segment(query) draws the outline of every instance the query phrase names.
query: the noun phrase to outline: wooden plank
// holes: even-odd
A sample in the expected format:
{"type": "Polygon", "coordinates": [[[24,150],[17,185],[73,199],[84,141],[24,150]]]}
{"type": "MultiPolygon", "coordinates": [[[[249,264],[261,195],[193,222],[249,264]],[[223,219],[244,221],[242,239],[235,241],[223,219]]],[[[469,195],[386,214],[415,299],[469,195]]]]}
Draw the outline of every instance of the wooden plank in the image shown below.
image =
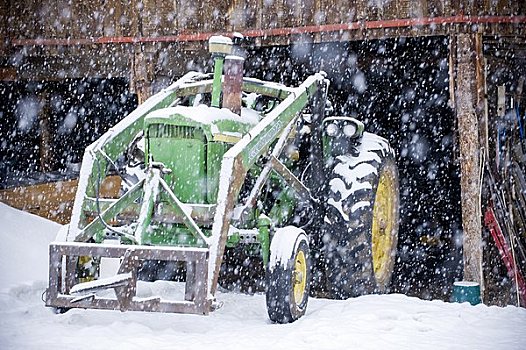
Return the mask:
{"type": "Polygon", "coordinates": [[[280,19],[278,16],[279,9],[282,7],[282,0],[278,0],[280,1],[276,1],[276,5],[265,2],[264,0],[261,12],[261,23],[260,28],[264,29],[273,28],[277,28],[280,19]]]}
{"type": "Polygon", "coordinates": [[[398,5],[397,1],[389,1],[391,2],[387,2],[384,6],[384,10],[383,19],[390,19],[399,18],[398,15],[398,5]]]}
{"type": "Polygon", "coordinates": [[[358,14],[359,18],[363,18],[369,21],[376,21],[384,19],[384,3],[371,2],[365,3],[361,2],[359,5],[358,10],[358,14]]]}
{"type": "Polygon", "coordinates": [[[449,2],[450,15],[459,15],[463,14],[463,11],[461,9],[461,5],[460,7],[461,0],[448,0],[449,2]]]}
{"type": "Polygon", "coordinates": [[[496,13],[500,15],[508,15],[512,14],[512,11],[513,3],[517,1],[514,0],[497,0],[496,2],[496,6],[494,5],[496,9],[496,13]]]}
{"type": "Polygon", "coordinates": [[[196,16],[197,27],[194,29],[198,32],[214,32],[215,25],[220,19],[216,17],[213,10],[220,0],[215,2],[210,0],[198,0],[194,2],[196,2],[197,8],[196,16]]]}
{"type": "Polygon", "coordinates": [[[72,27],[76,23],[72,22],[72,5],[70,0],[56,0],[56,6],[53,10],[54,16],[56,16],[53,25],[55,26],[56,34],[57,38],[67,38],[71,37],[72,27]]]}
{"type": "Polygon", "coordinates": [[[10,37],[37,37],[42,34],[42,25],[41,6],[37,0],[24,2],[12,1],[9,4],[8,13],[8,23],[7,28],[10,37]]]}
{"type": "Polygon", "coordinates": [[[115,0],[113,1],[114,5],[114,25],[115,31],[114,36],[121,36],[123,35],[122,30],[122,23],[126,21],[126,20],[123,16],[123,10],[124,4],[123,6],[122,0],[115,0]]]}
{"type": "Polygon", "coordinates": [[[440,0],[442,1],[443,15],[444,16],[449,16],[453,14],[452,11],[453,13],[451,6],[451,0],[440,0]]]}
{"type": "Polygon", "coordinates": [[[246,19],[245,8],[248,1],[244,0],[232,0],[229,5],[227,11],[225,15],[228,19],[228,29],[232,31],[238,31],[244,27],[246,19]]]}
{"type": "Polygon", "coordinates": [[[316,5],[315,0],[305,0],[296,2],[296,6],[295,13],[296,16],[295,25],[299,27],[306,26],[312,23],[314,17],[316,5]]]}
{"type": "Polygon", "coordinates": [[[73,3],[72,10],[76,25],[79,28],[73,32],[78,31],[80,38],[93,37],[99,37],[103,35],[104,19],[103,7],[96,3],[88,1],[75,1],[73,3]]]}
{"type": "Polygon", "coordinates": [[[524,0],[520,0],[522,1],[511,1],[510,4],[510,11],[512,15],[516,15],[520,14],[521,7],[524,7],[524,0]]]}
{"type": "MultiPolygon", "coordinates": [[[[46,183],[9,189],[0,190],[0,201],[8,205],[57,222],[63,224],[65,224],[69,222],[78,183],[77,179],[46,183]]],[[[116,176],[106,178],[101,187],[101,193],[102,197],[109,198],[117,197],[120,186],[120,178],[116,176]]]]}
{"type": "Polygon", "coordinates": [[[154,77],[153,52],[148,52],[140,45],[136,45],[135,44],[131,72],[131,80],[130,89],[136,93],[138,98],[138,103],[141,104],[152,95],[152,84],[154,77]]]}
{"type": "Polygon", "coordinates": [[[135,1],[120,0],[121,16],[118,23],[121,36],[127,36],[131,37],[136,35],[136,25],[137,19],[134,15],[135,8],[133,6],[135,5],[135,1]]]}
{"type": "Polygon", "coordinates": [[[54,24],[56,14],[54,10],[57,4],[57,0],[51,0],[42,4],[39,13],[43,20],[43,36],[50,38],[56,38],[56,30],[54,24]]]}
{"type": "Polygon", "coordinates": [[[359,20],[361,10],[356,2],[349,3],[348,1],[340,0],[333,1],[327,0],[322,0],[321,4],[321,8],[320,15],[323,17],[320,20],[321,24],[326,24],[347,23],[359,20]]]}
{"type": "Polygon", "coordinates": [[[413,2],[410,0],[398,0],[397,5],[397,12],[395,16],[395,18],[409,18],[413,17],[414,10],[413,7],[413,2]]]}
{"type": "Polygon", "coordinates": [[[83,32],[81,31],[83,18],[82,19],[82,14],[80,11],[79,2],[75,1],[71,4],[70,10],[71,8],[71,23],[69,37],[72,38],[85,38],[86,36],[85,31],[83,32]]]}
{"type": "Polygon", "coordinates": [[[208,32],[217,25],[211,22],[225,20],[218,17],[222,17],[218,12],[217,17],[217,20],[213,13],[214,6],[208,4],[206,0],[193,1],[177,0],[177,22],[179,31],[184,32],[208,32]]]}
{"type": "Polygon", "coordinates": [[[181,32],[188,32],[194,30],[198,28],[198,24],[196,20],[195,16],[198,10],[197,4],[193,1],[177,0],[177,17],[176,15],[177,20],[178,30],[181,32]]]}
{"type": "Polygon", "coordinates": [[[443,0],[428,0],[427,3],[427,12],[428,16],[434,16],[432,17],[443,16],[444,14],[444,7],[443,0]]]}
{"type": "Polygon", "coordinates": [[[135,37],[139,34],[147,36],[169,35],[176,32],[175,27],[187,32],[217,32],[232,29],[238,30],[258,28],[299,27],[310,24],[336,24],[362,20],[370,21],[397,18],[418,18],[455,14],[485,15],[490,11],[500,15],[524,14],[526,10],[526,2],[509,0],[421,0],[417,1],[403,0],[394,0],[385,2],[371,1],[362,1],[350,2],[342,0],[278,0],[271,2],[260,0],[207,1],[203,0],[191,2],[180,0],[171,1],[153,0],[108,0],[100,3],[83,1],[53,0],[46,2],[31,0],[23,3],[11,2],[11,16],[17,22],[9,26],[18,34],[14,37],[45,38],[97,38],[104,35],[108,37],[121,35],[135,37]],[[259,16],[263,17],[261,27],[257,24],[259,16]]]}
{"type": "Polygon", "coordinates": [[[108,36],[110,37],[118,35],[117,32],[117,26],[118,20],[115,13],[120,11],[120,0],[106,0],[102,5],[102,12],[101,16],[102,16],[101,22],[103,25],[103,29],[102,29],[104,36],[108,36]]]}
{"type": "Polygon", "coordinates": [[[475,58],[476,62],[476,67],[475,71],[476,77],[476,107],[477,113],[480,117],[479,133],[480,137],[480,144],[485,154],[487,160],[489,156],[489,134],[488,115],[487,92],[485,72],[486,61],[484,55],[482,34],[475,34],[475,51],[477,54],[475,58]]]}
{"type": "Polygon", "coordinates": [[[11,1],[10,6],[8,12],[8,32],[11,37],[34,37],[31,32],[27,31],[31,29],[29,28],[26,23],[33,18],[30,16],[31,2],[28,2],[25,7],[24,4],[20,2],[15,2],[11,1]]]}
{"type": "MultiPolygon", "coordinates": [[[[17,70],[16,68],[6,67],[0,67],[0,81],[13,81],[17,80],[17,70]]],[[[2,54],[4,49],[7,49],[7,47],[1,45],[4,43],[0,41],[0,54],[2,54]]],[[[0,35],[2,34],[0,31],[0,35]]]]}
{"type": "Polygon", "coordinates": [[[159,14],[159,20],[157,28],[159,35],[173,35],[177,33],[176,10],[176,1],[156,0],[156,7],[159,14]]]}
{"type": "Polygon", "coordinates": [[[156,31],[157,24],[160,20],[159,14],[156,8],[156,4],[155,0],[142,0],[141,5],[143,6],[139,6],[139,12],[138,19],[141,24],[140,32],[141,36],[151,37],[152,36],[158,36],[159,34],[157,30],[156,31]]]}
{"type": "Polygon", "coordinates": [[[297,27],[302,25],[301,21],[303,9],[301,1],[295,0],[284,0],[281,12],[282,14],[281,23],[281,27],[297,27]]]}
{"type": "Polygon", "coordinates": [[[271,5],[269,9],[273,14],[271,18],[272,18],[270,23],[268,23],[270,27],[282,28],[285,27],[284,23],[286,20],[285,0],[275,0],[271,5]]]}
{"type": "Polygon", "coordinates": [[[132,280],[131,271],[126,273],[120,273],[114,276],[99,279],[87,282],[79,283],[72,287],[70,293],[74,294],[78,294],[97,291],[129,285],[132,280]]]}
{"type": "Polygon", "coordinates": [[[72,34],[77,38],[85,38],[90,34],[90,29],[88,26],[88,14],[86,14],[84,3],[80,1],[74,1],[72,8],[72,15],[75,21],[76,25],[73,26],[72,30],[72,34]]]}
{"type": "Polygon", "coordinates": [[[8,45],[6,38],[10,37],[9,36],[8,31],[9,9],[9,5],[7,1],[2,1],[4,2],[0,2],[0,53],[1,56],[7,55],[8,45]]]}
{"type": "Polygon", "coordinates": [[[203,10],[200,16],[200,20],[204,28],[208,28],[207,30],[211,32],[221,32],[228,31],[227,25],[229,22],[228,13],[230,6],[229,1],[219,0],[209,0],[204,2],[203,6],[203,10]]]}

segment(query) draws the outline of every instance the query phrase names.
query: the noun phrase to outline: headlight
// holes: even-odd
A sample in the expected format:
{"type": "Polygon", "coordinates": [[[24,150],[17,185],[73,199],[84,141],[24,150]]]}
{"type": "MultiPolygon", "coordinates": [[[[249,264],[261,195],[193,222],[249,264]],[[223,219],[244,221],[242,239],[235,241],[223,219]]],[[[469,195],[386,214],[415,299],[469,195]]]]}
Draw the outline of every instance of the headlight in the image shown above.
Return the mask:
{"type": "Polygon", "coordinates": [[[346,136],[351,137],[353,137],[355,134],[357,130],[356,126],[353,124],[348,124],[343,127],[343,132],[346,136]]]}
{"type": "Polygon", "coordinates": [[[340,131],[339,127],[334,123],[330,123],[332,124],[327,125],[326,130],[326,132],[328,136],[333,137],[338,135],[340,131]]]}

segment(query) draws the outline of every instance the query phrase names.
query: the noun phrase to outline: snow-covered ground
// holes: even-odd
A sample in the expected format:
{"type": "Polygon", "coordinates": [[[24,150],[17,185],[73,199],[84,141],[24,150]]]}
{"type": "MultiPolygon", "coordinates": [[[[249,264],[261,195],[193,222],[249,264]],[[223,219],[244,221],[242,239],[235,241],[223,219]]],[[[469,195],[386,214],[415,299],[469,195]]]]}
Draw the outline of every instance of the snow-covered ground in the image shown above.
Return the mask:
{"type": "Polygon", "coordinates": [[[375,295],[340,301],[310,299],[306,316],[290,325],[271,325],[266,315],[264,295],[246,295],[220,292],[218,299],[224,302],[223,307],[207,316],[88,310],[73,310],[57,316],[44,306],[41,297],[46,286],[47,270],[47,244],[54,238],[59,225],[0,204],[0,349],[263,349],[493,349],[526,349],[526,310],[514,307],[505,308],[446,303],[439,301],[425,301],[400,295],[375,295]]]}

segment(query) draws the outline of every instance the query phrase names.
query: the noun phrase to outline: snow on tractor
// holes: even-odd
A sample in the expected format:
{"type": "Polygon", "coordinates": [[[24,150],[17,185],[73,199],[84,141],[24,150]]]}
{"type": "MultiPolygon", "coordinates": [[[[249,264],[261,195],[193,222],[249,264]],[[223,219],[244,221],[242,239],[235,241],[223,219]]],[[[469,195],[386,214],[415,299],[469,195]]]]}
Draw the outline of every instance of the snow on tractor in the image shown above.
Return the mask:
{"type": "Polygon", "coordinates": [[[214,59],[214,72],[210,74],[191,72],[150,98],[86,149],[70,224],[64,227],[50,247],[49,286],[46,292],[46,305],[61,310],[84,308],[207,314],[218,306],[215,296],[224,274],[228,278],[242,270],[263,276],[268,312],[271,322],[292,323],[305,313],[308,298],[311,293],[337,299],[387,290],[392,276],[397,244],[399,209],[398,177],[393,151],[384,138],[365,132],[361,121],[343,116],[329,116],[326,104],[329,82],[323,72],[314,74],[295,87],[243,77],[243,58],[232,55],[232,40],[221,35],[210,38],[209,47],[214,59]],[[167,278],[153,272],[156,266],[184,286],[179,299],[138,293],[138,284],[167,278]],[[122,179],[120,198],[101,198],[102,181],[110,174],[119,174],[122,179]],[[251,259],[226,259],[237,254],[251,259]],[[240,265],[225,269],[233,261],[240,265]]]}

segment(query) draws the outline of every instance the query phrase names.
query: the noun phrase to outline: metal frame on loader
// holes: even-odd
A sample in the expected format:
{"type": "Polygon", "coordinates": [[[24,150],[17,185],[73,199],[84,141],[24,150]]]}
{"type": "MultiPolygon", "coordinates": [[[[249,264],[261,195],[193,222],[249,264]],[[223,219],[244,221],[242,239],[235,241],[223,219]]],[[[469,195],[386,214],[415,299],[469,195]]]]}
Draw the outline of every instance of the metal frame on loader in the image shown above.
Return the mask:
{"type": "MultiPolygon", "coordinates": [[[[222,75],[225,56],[228,52],[229,41],[221,38],[210,43],[220,48],[216,51],[214,75],[190,72],[172,85],[150,98],[85,150],[71,222],[49,247],[49,286],[46,293],[46,305],[62,309],[77,308],[109,309],[207,314],[212,310],[223,256],[231,228],[242,222],[256,206],[257,199],[273,170],[295,191],[299,200],[316,204],[315,196],[279,159],[302,111],[306,106],[311,105],[314,147],[309,151],[322,158],[321,122],[324,112],[328,82],[322,72],[312,75],[296,88],[245,78],[241,81],[244,93],[253,93],[282,101],[267,114],[261,115],[261,120],[226,151],[221,162],[216,204],[200,205],[182,202],[163,178],[171,170],[151,159],[146,159],[145,177],[133,185],[118,199],[99,198],[99,191],[102,181],[110,170],[119,168],[116,164],[143,129],[148,115],[155,111],[176,106],[189,97],[211,93],[211,107],[219,109],[222,86],[227,77],[222,75]],[[182,261],[186,267],[186,280],[184,300],[168,301],[158,297],[138,298],[136,292],[139,266],[143,260],[182,261]],[[184,225],[190,234],[189,244],[157,245],[149,241],[150,227],[156,216],[170,217],[172,221],[184,225]],[[85,256],[92,259],[109,258],[121,258],[116,276],[83,281],[79,277],[79,263],[85,256]],[[238,202],[238,197],[248,172],[261,155],[266,160],[245,202],[238,202]],[[108,224],[125,215],[135,215],[135,224],[125,229],[108,224]],[[100,296],[96,292],[114,289],[116,297],[100,296]],[[120,245],[107,244],[110,235],[119,237],[120,245]],[[157,206],[161,198],[164,206],[157,206]],[[202,229],[207,225],[211,230],[202,229]]],[[[255,240],[260,243],[264,264],[268,264],[270,251],[270,221],[262,215],[253,231],[255,240]]],[[[312,166],[320,171],[313,171],[323,178],[322,162],[315,161],[312,166]]],[[[211,136],[220,139],[221,133],[211,136]]]]}

